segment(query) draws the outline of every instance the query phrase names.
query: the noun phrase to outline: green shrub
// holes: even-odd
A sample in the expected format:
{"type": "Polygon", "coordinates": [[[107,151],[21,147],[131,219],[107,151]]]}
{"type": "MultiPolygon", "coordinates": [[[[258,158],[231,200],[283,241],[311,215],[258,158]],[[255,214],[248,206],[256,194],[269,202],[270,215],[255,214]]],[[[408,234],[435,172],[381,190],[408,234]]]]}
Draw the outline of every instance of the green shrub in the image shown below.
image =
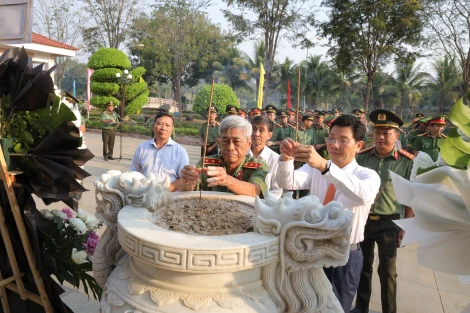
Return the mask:
{"type": "Polygon", "coordinates": [[[148,98],[149,92],[146,88],[146,90],[136,98],[130,102],[128,104],[126,101],[125,115],[133,114],[137,113],[139,109],[140,109],[148,102],[148,98]]]}
{"type": "Polygon", "coordinates": [[[95,93],[102,96],[111,96],[115,94],[119,91],[119,85],[114,83],[98,82],[91,82],[91,84],[90,88],[91,92],[95,94],[95,93]]]}
{"type": "Polygon", "coordinates": [[[132,78],[137,80],[135,80],[136,82],[140,81],[140,77],[144,74],[145,74],[146,70],[144,67],[140,66],[130,71],[130,74],[134,77],[132,78]]]}
{"type": "MultiPolygon", "coordinates": [[[[153,136],[153,129],[144,126],[138,125],[123,124],[123,132],[133,134],[143,135],[151,137],[153,136]]],[[[192,128],[178,127],[175,123],[175,127],[174,131],[175,135],[182,136],[180,135],[187,136],[198,136],[198,129],[192,128]]],[[[86,120],[86,129],[101,129],[101,120],[86,120]]],[[[116,130],[120,131],[120,127],[116,130]]]]}
{"type": "Polygon", "coordinates": [[[131,85],[128,85],[126,89],[126,102],[129,101],[131,101],[146,91],[148,91],[147,86],[148,85],[144,82],[140,83],[141,82],[138,82],[131,85]]]}
{"type": "Polygon", "coordinates": [[[120,105],[120,101],[117,98],[109,96],[93,96],[90,101],[91,105],[92,105],[103,110],[106,108],[106,103],[109,101],[113,101],[116,107],[120,105]]]}
{"type": "Polygon", "coordinates": [[[126,54],[119,50],[114,48],[100,48],[90,57],[87,64],[88,68],[95,70],[99,69],[108,68],[129,69],[131,65],[130,61],[126,55],[126,54]]]}
{"type": "MultiPolygon", "coordinates": [[[[226,106],[230,104],[239,107],[237,98],[231,87],[227,85],[221,84],[214,84],[214,91],[212,101],[212,105],[216,107],[220,113],[225,111],[226,106]]],[[[210,101],[210,97],[211,85],[207,85],[199,92],[195,99],[193,109],[197,113],[205,115],[210,101]]]]}
{"type": "Polygon", "coordinates": [[[119,73],[122,78],[123,73],[122,70],[115,68],[102,68],[104,69],[95,70],[91,77],[90,78],[91,81],[98,82],[119,82],[119,80],[116,76],[116,73],[119,73]]]}

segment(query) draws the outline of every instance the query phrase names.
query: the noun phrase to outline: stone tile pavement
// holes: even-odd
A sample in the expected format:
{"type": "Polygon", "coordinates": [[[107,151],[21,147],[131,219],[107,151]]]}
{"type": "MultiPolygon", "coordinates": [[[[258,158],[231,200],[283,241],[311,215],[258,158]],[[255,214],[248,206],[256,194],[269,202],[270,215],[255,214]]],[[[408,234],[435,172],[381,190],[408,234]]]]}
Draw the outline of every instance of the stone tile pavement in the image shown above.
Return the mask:
{"type": "MultiPolygon", "coordinates": [[[[399,249],[397,266],[398,270],[398,313],[460,313],[470,302],[470,285],[462,284],[456,276],[433,271],[417,264],[417,245],[410,245],[404,248],[399,249]]],[[[84,180],[84,186],[91,191],[84,193],[78,206],[93,214],[95,205],[93,181],[102,174],[111,169],[123,171],[128,171],[132,157],[138,145],[146,140],[123,137],[122,142],[122,161],[103,161],[102,153],[101,134],[88,132],[85,136],[87,146],[96,156],[86,164],[85,169],[92,175],[84,180]]],[[[76,313],[93,313],[99,311],[99,305],[91,296],[90,300],[81,290],[76,290],[71,286],[65,286],[66,292],[61,296],[64,302],[76,313]]],[[[371,302],[371,313],[382,313],[380,302],[380,283],[378,277],[375,273],[373,280],[373,290],[371,302]]],[[[188,152],[191,165],[195,164],[199,158],[200,150],[197,146],[184,145],[188,152]]],[[[120,139],[117,135],[115,146],[114,158],[120,157],[120,139]]],[[[45,207],[40,199],[36,199],[37,206],[40,210],[45,207]]],[[[57,208],[63,208],[63,204],[56,203],[48,207],[57,208]]],[[[376,255],[375,270],[377,269],[377,257],[376,255]]]]}

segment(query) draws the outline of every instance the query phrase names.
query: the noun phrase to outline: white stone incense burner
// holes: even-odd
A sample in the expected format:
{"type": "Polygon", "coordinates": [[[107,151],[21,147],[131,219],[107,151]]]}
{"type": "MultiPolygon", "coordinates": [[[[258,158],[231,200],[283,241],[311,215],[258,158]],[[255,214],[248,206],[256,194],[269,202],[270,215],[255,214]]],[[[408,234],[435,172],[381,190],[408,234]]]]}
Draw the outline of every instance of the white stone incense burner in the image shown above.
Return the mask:
{"type": "Polygon", "coordinates": [[[100,285],[104,287],[101,303],[101,313],[178,313],[201,312],[205,313],[304,312],[343,312],[323,271],[323,267],[344,265],[348,259],[352,212],[343,210],[341,203],[332,202],[323,207],[316,197],[310,196],[294,201],[289,193],[279,201],[268,196],[265,200],[225,193],[204,192],[202,197],[216,201],[232,200],[256,206],[253,222],[254,232],[221,236],[203,236],[186,234],[164,229],[149,221],[149,214],[164,207],[173,201],[199,197],[199,192],[168,193],[169,181],[158,183],[153,175],[146,178],[138,172],[123,173],[116,171],[110,171],[95,181],[97,205],[97,217],[107,226],[93,258],[94,275],[100,285]]]}

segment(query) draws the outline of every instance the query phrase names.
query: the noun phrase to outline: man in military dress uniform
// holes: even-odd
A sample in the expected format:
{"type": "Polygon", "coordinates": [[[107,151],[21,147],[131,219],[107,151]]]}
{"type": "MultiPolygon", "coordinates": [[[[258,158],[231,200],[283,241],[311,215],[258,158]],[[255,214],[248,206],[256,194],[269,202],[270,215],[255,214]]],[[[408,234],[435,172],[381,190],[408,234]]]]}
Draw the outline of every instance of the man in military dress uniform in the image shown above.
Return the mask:
{"type": "Polygon", "coordinates": [[[287,109],[288,120],[288,124],[289,124],[294,127],[297,123],[296,113],[295,111],[291,109],[287,109]]]}
{"type": "Polygon", "coordinates": [[[279,154],[280,153],[279,148],[281,142],[284,138],[284,134],[282,129],[280,125],[275,122],[276,116],[278,111],[276,107],[272,105],[269,105],[265,107],[266,113],[266,115],[275,125],[273,132],[273,135],[270,140],[266,142],[266,146],[270,148],[275,152],[279,154]]]}
{"type": "Polygon", "coordinates": [[[329,128],[324,124],[325,116],[325,112],[319,111],[314,117],[314,123],[312,127],[311,127],[313,135],[313,143],[315,150],[317,150],[318,154],[324,158],[329,159],[328,152],[327,153],[326,143],[325,139],[329,136],[329,128]]]}
{"type": "Polygon", "coordinates": [[[182,179],[178,189],[181,191],[191,191],[199,188],[198,183],[199,175],[203,172],[202,184],[201,189],[207,191],[229,192],[240,195],[246,195],[254,197],[264,195],[267,188],[266,182],[266,177],[268,173],[268,166],[265,162],[247,154],[250,149],[251,144],[252,126],[248,121],[237,116],[228,116],[220,123],[220,146],[221,154],[213,155],[199,161],[196,166],[192,165],[186,165],[182,170],[182,179]],[[203,160],[205,166],[202,172],[202,165],[203,160]]]}
{"type": "Polygon", "coordinates": [[[431,119],[428,117],[424,117],[420,119],[416,128],[410,131],[407,136],[407,149],[410,153],[411,149],[411,146],[418,135],[424,134],[427,133],[427,122],[431,119]]]}
{"type": "Polygon", "coordinates": [[[236,115],[238,114],[238,110],[239,110],[236,106],[232,105],[227,105],[225,111],[225,116],[236,115]]]}
{"type": "MultiPolygon", "coordinates": [[[[218,154],[218,147],[217,149],[219,138],[219,124],[216,120],[217,115],[217,111],[216,107],[211,107],[210,111],[209,122],[208,135],[206,155],[214,154],[218,154]]],[[[199,135],[199,139],[201,146],[201,157],[203,156],[204,152],[205,138],[206,134],[207,122],[206,122],[201,125],[198,133],[199,135]]]]}
{"type": "Polygon", "coordinates": [[[356,157],[358,165],[375,170],[379,174],[381,181],[379,192],[371,208],[364,230],[364,240],[361,244],[364,260],[357,293],[355,307],[351,313],[368,313],[372,287],[373,266],[375,245],[377,242],[379,263],[378,270],[381,287],[381,293],[382,313],[397,313],[396,301],[397,289],[396,279],[397,275],[396,268],[397,248],[401,243],[404,233],[392,220],[400,219],[400,214],[404,213],[406,218],[413,217],[413,212],[411,208],[402,206],[397,201],[390,175],[390,170],[406,179],[410,177],[413,155],[402,149],[397,149],[395,142],[399,136],[398,128],[403,124],[403,120],[391,111],[380,109],[370,113],[369,118],[374,124],[373,134],[375,146],[362,150],[356,157]]]}
{"type": "Polygon", "coordinates": [[[114,160],[113,153],[114,146],[115,140],[115,129],[119,122],[119,117],[116,112],[114,112],[114,101],[110,101],[106,104],[107,108],[101,115],[100,118],[102,125],[102,131],[103,153],[103,157],[105,161],[114,160]]]}
{"type": "Polygon", "coordinates": [[[408,132],[413,130],[417,128],[419,123],[420,119],[424,117],[425,116],[421,113],[416,113],[414,116],[413,120],[412,118],[412,123],[410,125],[408,129],[408,132]]]}
{"type": "Polygon", "coordinates": [[[241,118],[246,119],[247,113],[244,109],[240,108],[238,110],[238,116],[243,117],[241,118]]]}
{"type": "Polygon", "coordinates": [[[295,134],[295,130],[293,126],[288,123],[288,116],[286,111],[284,110],[279,110],[277,116],[279,123],[280,126],[283,132],[283,137],[285,138],[289,137],[292,138],[295,134]]]}
{"type": "Polygon", "coordinates": [[[444,141],[446,136],[442,134],[446,120],[444,116],[437,116],[428,121],[428,132],[424,134],[418,135],[414,141],[411,146],[412,151],[415,156],[421,151],[425,152],[430,155],[433,161],[437,161],[440,151],[441,146],[444,141]]]}

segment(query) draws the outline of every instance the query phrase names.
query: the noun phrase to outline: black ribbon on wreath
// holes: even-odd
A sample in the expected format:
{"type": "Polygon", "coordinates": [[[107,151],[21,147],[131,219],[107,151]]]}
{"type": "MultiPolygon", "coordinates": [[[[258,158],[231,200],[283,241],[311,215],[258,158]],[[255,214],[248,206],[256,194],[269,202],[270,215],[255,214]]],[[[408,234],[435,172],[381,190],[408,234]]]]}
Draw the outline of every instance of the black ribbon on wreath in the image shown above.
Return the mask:
{"type": "MultiPolygon", "coordinates": [[[[62,302],[60,296],[64,291],[60,285],[50,277],[50,272],[47,268],[44,258],[43,249],[38,229],[46,230],[55,227],[54,222],[45,218],[37,209],[34,200],[25,186],[14,183],[16,199],[21,210],[22,217],[34,252],[36,266],[41,276],[50,302],[55,312],[60,313],[72,313],[69,307],[62,302]]],[[[25,273],[22,279],[25,287],[28,291],[38,294],[37,288],[27,260],[8,198],[4,185],[0,183],[0,204],[4,210],[5,221],[12,243],[20,272],[25,273]]],[[[43,313],[45,308],[30,300],[23,301],[17,293],[6,289],[6,292],[10,307],[13,312],[43,313]]],[[[13,275],[3,240],[0,240],[0,270],[4,278],[11,277],[13,275]]],[[[0,313],[4,312],[0,305],[0,313]]]]}
{"type": "Polygon", "coordinates": [[[21,175],[18,180],[21,183],[30,187],[37,196],[43,200],[46,205],[59,201],[62,201],[76,211],[78,204],[74,199],[75,196],[79,196],[82,192],[87,191],[77,180],[82,180],[91,175],[81,168],[86,162],[95,156],[87,149],[79,149],[81,142],[78,128],[71,122],[64,122],[39,144],[34,151],[26,155],[22,155],[21,161],[24,165],[23,170],[27,175],[21,175]]]}

